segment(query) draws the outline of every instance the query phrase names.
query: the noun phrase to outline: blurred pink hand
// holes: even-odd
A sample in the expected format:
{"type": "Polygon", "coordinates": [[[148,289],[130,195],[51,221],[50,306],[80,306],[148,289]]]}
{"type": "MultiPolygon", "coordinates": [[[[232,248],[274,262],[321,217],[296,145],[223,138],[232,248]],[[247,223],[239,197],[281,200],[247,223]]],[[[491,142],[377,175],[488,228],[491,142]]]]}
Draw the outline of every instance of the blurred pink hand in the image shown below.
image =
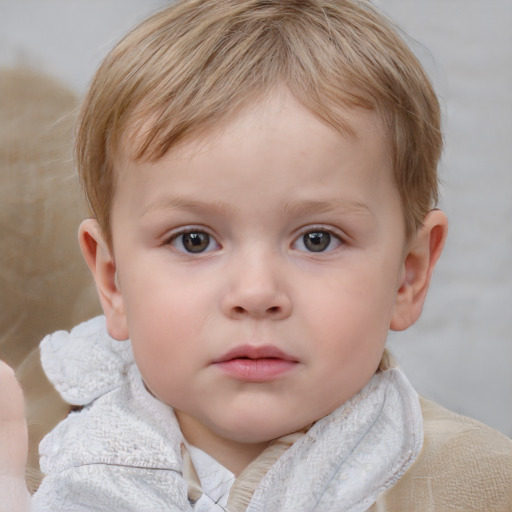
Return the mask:
{"type": "Polygon", "coordinates": [[[22,391],[11,368],[0,360],[0,512],[28,512],[30,508],[30,498],[25,481],[25,468],[27,459],[28,445],[27,427],[24,415],[24,403],[22,391]]]}

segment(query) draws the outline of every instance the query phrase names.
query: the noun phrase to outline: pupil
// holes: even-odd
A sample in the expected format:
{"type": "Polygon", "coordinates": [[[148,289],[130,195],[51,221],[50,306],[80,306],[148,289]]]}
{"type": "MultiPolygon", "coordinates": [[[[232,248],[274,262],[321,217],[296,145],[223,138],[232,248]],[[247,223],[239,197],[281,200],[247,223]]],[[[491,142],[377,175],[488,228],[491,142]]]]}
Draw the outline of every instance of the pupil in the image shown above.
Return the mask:
{"type": "Polygon", "coordinates": [[[319,252],[323,251],[328,247],[330,243],[331,237],[329,233],[319,231],[321,232],[312,232],[305,234],[303,238],[305,246],[307,249],[313,252],[319,252]]]}
{"type": "Polygon", "coordinates": [[[198,232],[196,233],[187,233],[183,235],[183,244],[185,248],[188,252],[197,253],[204,251],[208,247],[209,243],[209,235],[205,233],[198,232]]]}

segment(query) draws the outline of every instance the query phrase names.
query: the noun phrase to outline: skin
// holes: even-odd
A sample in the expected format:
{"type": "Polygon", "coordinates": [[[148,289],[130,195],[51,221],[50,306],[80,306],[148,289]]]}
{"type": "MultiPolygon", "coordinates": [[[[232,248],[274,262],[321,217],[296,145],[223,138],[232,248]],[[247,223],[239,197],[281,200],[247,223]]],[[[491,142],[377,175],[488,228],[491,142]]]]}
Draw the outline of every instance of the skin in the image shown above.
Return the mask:
{"type": "Polygon", "coordinates": [[[0,512],[20,512],[29,509],[29,495],[25,483],[25,467],[28,451],[27,428],[24,416],[24,408],[22,391],[16,379],[13,370],[0,360],[0,497],[0,512]]]}
{"type": "MultiPolygon", "coordinates": [[[[299,430],[332,411],[363,388],[378,368],[389,329],[402,330],[413,324],[420,315],[432,273],[447,236],[447,217],[435,209],[425,217],[422,229],[406,240],[403,214],[381,126],[372,112],[346,109],[345,116],[355,134],[341,136],[303,107],[286,89],[281,89],[213,132],[172,149],[157,162],[132,161],[126,154],[116,167],[118,176],[112,208],[112,246],[108,245],[95,219],[87,219],[80,227],[79,238],[83,253],[95,279],[111,336],[119,340],[131,339],[137,364],[149,390],[162,401],[174,407],[185,437],[238,475],[274,438],[299,430]],[[233,375],[217,363],[230,351],[239,348],[256,352],[262,347],[281,351],[289,361],[276,376],[263,378],[255,369],[233,375]],[[200,251],[191,253],[192,238],[201,238],[200,251]]],[[[0,453],[0,469],[19,480],[26,457],[21,393],[14,394],[0,408],[7,420],[0,423],[0,440],[12,431],[12,421],[17,422],[19,434],[11,439],[19,449],[0,453]]],[[[0,373],[1,382],[15,383],[13,374],[0,373]]],[[[9,510],[24,510],[23,495],[9,510]]],[[[0,480],[0,495],[6,487],[6,478],[0,480]]]]}

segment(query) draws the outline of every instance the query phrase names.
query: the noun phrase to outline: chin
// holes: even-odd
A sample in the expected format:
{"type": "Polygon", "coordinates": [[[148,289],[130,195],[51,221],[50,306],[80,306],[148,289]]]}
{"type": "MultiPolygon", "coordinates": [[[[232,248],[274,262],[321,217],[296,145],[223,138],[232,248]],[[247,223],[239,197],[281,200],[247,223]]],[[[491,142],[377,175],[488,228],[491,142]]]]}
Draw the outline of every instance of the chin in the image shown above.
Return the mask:
{"type": "Polygon", "coordinates": [[[228,425],[224,425],[220,428],[217,427],[217,434],[222,437],[238,443],[250,444],[267,443],[281,437],[301,430],[309,426],[310,423],[303,425],[297,422],[269,421],[268,416],[258,417],[260,418],[248,420],[241,422],[239,421],[228,425]]]}

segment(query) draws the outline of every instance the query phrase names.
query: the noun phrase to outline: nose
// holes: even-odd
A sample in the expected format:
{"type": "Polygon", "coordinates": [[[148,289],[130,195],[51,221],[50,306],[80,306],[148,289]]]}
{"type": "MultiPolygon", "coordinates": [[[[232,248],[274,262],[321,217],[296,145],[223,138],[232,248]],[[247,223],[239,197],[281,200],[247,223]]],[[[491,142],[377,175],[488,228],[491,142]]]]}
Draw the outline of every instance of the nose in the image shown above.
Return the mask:
{"type": "Polygon", "coordinates": [[[222,309],[224,314],[230,318],[239,319],[245,318],[279,320],[285,319],[290,315],[292,307],[291,300],[285,284],[285,278],[281,269],[277,268],[279,266],[267,258],[253,256],[250,260],[246,259],[228,270],[228,285],[222,301],[222,309]]]}

